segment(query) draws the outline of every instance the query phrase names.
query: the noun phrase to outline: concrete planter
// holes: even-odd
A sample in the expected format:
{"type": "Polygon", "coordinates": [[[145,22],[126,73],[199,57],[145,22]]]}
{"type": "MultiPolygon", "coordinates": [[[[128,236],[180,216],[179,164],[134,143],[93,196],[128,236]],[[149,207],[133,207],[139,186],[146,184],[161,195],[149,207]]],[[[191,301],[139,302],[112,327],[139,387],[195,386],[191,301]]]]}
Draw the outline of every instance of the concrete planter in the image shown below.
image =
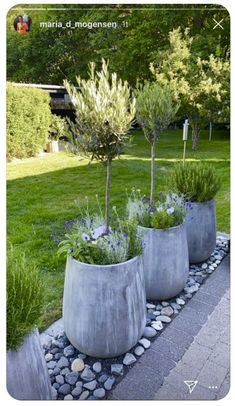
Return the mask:
{"type": "Polygon", "coordinates": [[[212,201],[202,203],[192,202],[192,210],[189,210],[186,217],[186,224],[187,236],[189,252],[189,259],[190,263],[198,263],[203,261],[207,259],[211,254],[215,248],[216,244],[216,211],[215,200],[210,200],[212,201]]]}
{"type": "Polygon", "coordinates": [[[171,298],[178,294],[184,287],[188,277],[189,268],[188,251],[186,232],[185,223],[168,229],[159,229],[147,228],[139,226],[140,233],[143,233],[143,240],[145,245],[143,255],[144,273],[145,277],[146,295],[148,299],[155,300],[163,300],[171,298]]]}
{"type": "Polygon", "coordinates": [[[34,330],[26,337],[21,347],[16,351],[10,349],[7,353],[7,389],[9,394],[14,398],[18,400],[52,400],[52,395],[51,386],[47,366],[42,350],[40,342],[38,330],[34,330]]]}
{"type": "Polygon", "coordinates": [[[135,345],[142,336],[146,321],[146,299],[144,285],[144,281],[142,257],[140,256],[123,263],[111,265],[93,265],[82,263],[69,256],[67,260],[64,290],[63,311],[64,327],[66,335],[72,344],[80,351],[91,356],[105,358],[114,357],[123,354],[135,345]]]}
{"type": "Polygon", "coordinates": [[[50,153],[55,153],[59,152],[59,144],[57,140],[54,140],[50,141],[47,145],[47,152],[50,153]]]}

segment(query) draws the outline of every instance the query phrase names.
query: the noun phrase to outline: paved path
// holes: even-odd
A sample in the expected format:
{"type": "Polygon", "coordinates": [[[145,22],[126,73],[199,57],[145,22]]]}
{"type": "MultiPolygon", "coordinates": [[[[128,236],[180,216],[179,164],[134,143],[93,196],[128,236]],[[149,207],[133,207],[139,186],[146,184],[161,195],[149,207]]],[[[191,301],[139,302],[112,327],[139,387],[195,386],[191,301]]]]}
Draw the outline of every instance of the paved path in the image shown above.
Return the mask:
{"type": "Polygon", "coordinates": [[[219,303],[214,309],[205,325],[201,329],[190,346],[176,366],[177,367],[173,368],[160,389],[155,394],[154,399],[184,399],[213,400],[222,398],[229,392],[229,383],[230,379],[229,372],[229,353],[229,291],[227,291],[219,303]],[[184,382],[184,380],[193,381],[198,381],[190,395],[189,389],[184,382]]]}
{"type": "Polygon", "coordinates": [[[229,287],[230,283],[229,272],[229,256],[227,256],[194,296],[180,313],[153,343],[151,346],[110,394],[108,399],[126,400],[163,399],[175,400],[192,399],[204,400],[209,399],[219,399],[225,396],[229,389],[229,287]],[[192,381],[197,380],[198,382],[191,394],[183,380],[192,381]]]}

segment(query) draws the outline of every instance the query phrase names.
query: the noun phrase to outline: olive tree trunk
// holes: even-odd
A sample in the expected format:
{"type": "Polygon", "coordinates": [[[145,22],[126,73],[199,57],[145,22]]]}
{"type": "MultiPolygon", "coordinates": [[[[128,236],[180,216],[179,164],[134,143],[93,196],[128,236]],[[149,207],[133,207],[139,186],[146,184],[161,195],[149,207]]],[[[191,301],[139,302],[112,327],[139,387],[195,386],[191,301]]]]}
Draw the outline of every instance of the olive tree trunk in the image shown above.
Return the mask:
{"type": "Polygon", "coordinates": [[[151,145],[151,185],[150,202],[150,206],[152,206],[153,208],[155,201],[155,179],[156,173],[155,175],[156,170],[155,166],[156,150],[156,138],[155,136],[151,145]]]}
{"type": "Polygon", "coordinates": [[[191,124],[192,128],[192,149],[195,150],[196,150],[199,144],[200,136],[200,125],[197,123],[193,123],[191,124]]]}
{"type": "Polygon", "coordinates": [[[105,206],[105,224],[106,232],[108,235],[109,230],[109,226],[110,208],[110,188],[111,182],[112,164],[112,160],[110,159],[108,159],[106,165],[107,170],[106,181],[106,187],[105,206]]]}

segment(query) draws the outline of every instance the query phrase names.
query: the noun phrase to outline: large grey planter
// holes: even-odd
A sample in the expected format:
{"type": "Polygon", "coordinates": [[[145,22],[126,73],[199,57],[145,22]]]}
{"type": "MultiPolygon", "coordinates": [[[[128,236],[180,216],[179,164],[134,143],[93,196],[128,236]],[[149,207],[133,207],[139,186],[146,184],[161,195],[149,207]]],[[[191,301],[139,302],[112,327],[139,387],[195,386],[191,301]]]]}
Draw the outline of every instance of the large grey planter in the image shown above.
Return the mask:
{"type": "Polygon", "coordinates": [[[63,311],[64,327],[66,335],[72,344],[80,351],[91,356],[105,358],[114,357],[124,353],[134,346],[138,341],[143,333],[146,321],[146,299],[144,285],[144,281],[142,257],[140,256],[123,263],[112,265],[93,265],[82,263],[69,256],[67,260],[64,290],[63,311]]]}
{"type": "Polygon", "coordinates": [[[211,254],[215,248],[216,244],[216,209],[215,202],[216,201],[213,200],[203,203],[192,202],[192,210],[188,210],[186,218],[186,224],[187,236],[189,252],[189,259],[190,263],[198,263],[203,261],[207,259],[211,254]]]}
{"type": "Polygon", "coordinates": [[[33,330],[25,339],[21,347],[17,351],[11,350],[7,351],[7,389],[9,394],[14,398],[18,400],[52,400],[52,395],[51,386],[46,362],[42,350],[38,330],[33,330]]]}
{"type": "Polygon", "coordinates": [[[171,298],[177,295],[184,287],[188,277],[189,269],[188,250],[185,223],[178,226],[167,229],[158,229],[139,227],[140,232],[143,233],[143,240],[145,247],[144,246],[143,258],[145,281],[147,299],[156,300],[162,300],[171,298]]]}

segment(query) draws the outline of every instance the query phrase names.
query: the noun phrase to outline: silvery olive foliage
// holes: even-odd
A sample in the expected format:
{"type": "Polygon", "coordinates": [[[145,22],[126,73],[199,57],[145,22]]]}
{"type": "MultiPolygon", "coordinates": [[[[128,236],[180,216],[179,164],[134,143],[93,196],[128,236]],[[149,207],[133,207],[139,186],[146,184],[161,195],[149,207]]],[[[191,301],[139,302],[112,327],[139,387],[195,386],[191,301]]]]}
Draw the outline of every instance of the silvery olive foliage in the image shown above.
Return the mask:
{"type": "Polygon", "coordinates": [[[135,100],[131,95],[131,91],[127,82],[117,78],[117,73],[110,74],[108,70],[108,64],[102,58],[102,68],[100,72],[95,71],[95,63],[91,62],[89,66],[89,79],[85,80],[77,75],[77,87],[66,81],[64,83],[75,109],[76,119],[76,124],[70,122],[71,129],[73,137],[72,140],[79,153],[83,153],[94,159],[105,162],[118,156],[122,153],[124,148],[130,141],[130,135],[128,132],[135,115],[135,100]]]}
{"type": "Polygon", "coordinates": [[[77,77],[77,87],[66,81],[64,83],[75,109],[76,119],[75,123],[70,122],[70,127],[72,136],[71,141],[75,148],[75,152],[89,156],[92,160],[95,159],[105,164],[107,168],[105,207],[105,220],[106,232],[108,233],[109,227],[111,168],[112,160],[123,152],[125,146],[129,144],[131,139],[130,128],[135,115],[135,98],[132,97],[130,88],[127,82],[117,78],[117,73],[110,74],[108,70],[108,64],[102,58],[102,68],[99,72],[95,70],[95,64],[90,62],[89,69],[89,79],[85,80],[77,77]]]}
{"type": "Polygon", "coordinates": [[[173,94],[170,86],[165,86],[160,84],[156,82],[145,82],[145,84],[136,91],[136,117],[144,132],[146,139],[152,144],[169,125],[175,116],[177,112],[179,107],[179,103],[176,103],[174,100],[173,94]]]}
{"type": "Polygon", "coordinates": [[[146,139],[151,143],[151,182],[150,203],[153,207],[155,196],[155,178],[156,176],[155,171],[156,142],[160,135],[169,125],[174,118],[179,108],[179,102],[176,103],[173,92],[170,86],[163,85],[156,82],[145,82],[144,85],[139,87],[136,92],[136,117],[144,132],[146,139]]]}

